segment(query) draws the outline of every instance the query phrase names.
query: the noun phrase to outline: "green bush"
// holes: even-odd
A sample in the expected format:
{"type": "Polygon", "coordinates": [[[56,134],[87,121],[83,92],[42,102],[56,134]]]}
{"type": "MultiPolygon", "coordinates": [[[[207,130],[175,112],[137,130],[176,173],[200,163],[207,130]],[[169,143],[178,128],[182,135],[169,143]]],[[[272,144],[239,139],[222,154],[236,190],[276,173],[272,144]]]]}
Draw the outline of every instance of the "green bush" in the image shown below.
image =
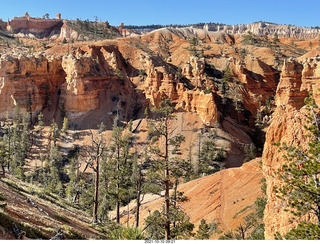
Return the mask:
{"type": "Polygon", "coordinates": [[[70,223],[70,220],[66,217],[58,213],[56,215],[55,213],[55,218],[66,223],[70,223]]]}
{"type": "Polygon", "coordinates": [[[204,91],[205,94],[211,94],[212,92],[212,91],[210,87],[206,87],[204,91]]]}
{"type": "Polygon", "coordinates": [[[120,228],[113,230],[109,233],[109,239],[114,240],[144,240],[145,238],[145,236],[143,234],[141,229],[132,227],[120,227],[120,228]]]}
{"type": "Polygon", "coordinates": [[[6,199],[3,193],[0,192],[0,201],[5,201],[6,199]]]}
{"type": "Polygon", "coordinates": [[[72,229],[71,227],[64,225],[61,227],[65,230],[67,237],[67,239],[76,240],[85,240],[86,238],[77,232],[72,229]]]}

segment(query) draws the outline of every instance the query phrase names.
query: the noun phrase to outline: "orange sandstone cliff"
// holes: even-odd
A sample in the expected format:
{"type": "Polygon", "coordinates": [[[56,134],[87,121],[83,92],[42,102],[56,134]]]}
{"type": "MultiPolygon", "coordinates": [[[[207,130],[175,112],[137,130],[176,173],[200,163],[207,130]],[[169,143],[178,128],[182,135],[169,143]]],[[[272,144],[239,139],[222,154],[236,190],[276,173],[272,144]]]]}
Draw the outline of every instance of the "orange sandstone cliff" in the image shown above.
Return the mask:
{"type": "MultiPolygon", "coordinates": [[[[263,154],[263,172],[266,179],[267,187],[267,193],[268,201],[266,206],[264,219],[265,225],[265,239],[274,239],[274,235],[277,231],[282,235],[286,234],[290,229],[296,226],[299,222],[290,223],[289,221],[292,216],[289,212],[284,211],[284,204],[280,201],[276,197],[273,187],[283,184],[276,172],[287,161],[282,157],[283,153],[278,151],[278,147],[272,144],[277,142],[284,143],[288,145],[300,146],[305,147],[306,133],[303,126],[307,124],[307,111],[303,108],[304,100],[310,90],[314,92],[317,104],[319,105],[319,97],[318,86],[320,78],[319,71],[319,62],[318,58],[310,58],[301,62],[291,59],[287,60],[284,64],[281,74],[281,78],[277,89],[276,100],[277,107],[275,111],[270,125],[267,131],[265,144],[263,154]]],[[[309,215],[305,215],[301,220],[313,221],[315,216],[309,215]]]]}

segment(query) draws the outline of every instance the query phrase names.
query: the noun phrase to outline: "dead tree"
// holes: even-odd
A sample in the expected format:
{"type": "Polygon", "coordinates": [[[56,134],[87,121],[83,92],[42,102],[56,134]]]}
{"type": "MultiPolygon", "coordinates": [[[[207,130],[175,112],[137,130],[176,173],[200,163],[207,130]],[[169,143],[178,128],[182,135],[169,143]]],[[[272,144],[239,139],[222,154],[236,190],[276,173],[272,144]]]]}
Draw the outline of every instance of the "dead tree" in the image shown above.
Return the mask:
{"type": "Polygon", "coordinates": [[[89,166],[94,172],[94,178],[95,180],[94,185],[95,187],[93,201],[93,223],[97,224],[98,220],[98,214],[97,216],[98,208],[99,188],[99,166],[102,155],[105,149],[105,145],[103,137],[101,132],[99,132],[99,136],[95,137],[94,136],[92,132],[91,130],[92,143],[91,148],[88,150],[89,158],[86,168],[89,166]]]}

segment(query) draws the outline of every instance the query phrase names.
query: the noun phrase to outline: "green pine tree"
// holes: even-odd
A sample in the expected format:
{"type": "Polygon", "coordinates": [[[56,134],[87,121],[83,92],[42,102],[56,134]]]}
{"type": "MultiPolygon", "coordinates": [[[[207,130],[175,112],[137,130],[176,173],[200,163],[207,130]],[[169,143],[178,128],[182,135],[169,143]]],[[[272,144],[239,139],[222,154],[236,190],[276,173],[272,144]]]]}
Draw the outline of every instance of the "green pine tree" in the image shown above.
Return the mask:
{"type": "Polygon", "coordinates": [[[198,156],[198,160],[197,171],[198,177],[203,175],[207,175],[212,174],[223,169],[224,165],[223,161],[225,158],[225,153],[223,148],[217,147],[215,143],[216,131],[214,130],[210,130],[208,135],[203,134],[198,136],[200,141],[201,139],[201,143],[199,149],[198,156]]]}
{"type": "Polygon", "coordinates": [[[57,143],[57,141],[60,135],[59,127],[58,127],[57,123],[53,122],[51,125],[50,131],[52,140],[53,140],[55,146],[57,143]]]}
{"type": "Polygon", "coordinates": [[[304,128],[310,133],[306,136],[310,141],[306,144],[306,148],[291,146],[284,144],[279,149],[285,152],[284,156],[287,161],[278,172],[279,177],[283,180],[283,185],[273,189],[276,193],[278,198],[283,201],[286,207],[285,210],[290,211],[293,216],[293,220],[296,217],[300,217],[308,213],[315,216],[317,221],[316,223],[306,222],[300,223],[297,228],[292,229],[284,238],[289,239],[293,237],[297,239],[302,239],[319,238],[320,218],[320,180],[319,176],[320,168],[320,131],[318,115],[319,111],[311,92],[310,96],[305,99],[306,104],[308,123],[304,128]]]}
{"type": "Polygon", "coordinates": [[[130,199],[130,193],[132,170],[132,155],[130,152],[131,143],[132,139],[131,126],[130,122],[126,130],[124,127],[119,126],[119,120],[117,116],[114,121],[111,139],[110,142],[110,151],[112,152],[108,159],[110,185],[109,186],[109,193],[112,197],[116,208],[116,222],[120,224],[120,207],[122,203],[127,203],[130,199]]]}
{"type": "Polygon", "coordinates": [[[61,180],[64,170],[61,153],[57,145],[51,144],[50,153],[47,163],[49,164],[45,166],[49,169],[48,172],[48,191],[56,193],[60,195],[60,196],[64,196],[64,191],[61,180]]]}
{"type": "Polygon", "coordinates": [[[69,128],[68,121],[67,117],[64,117],[63,119],[63,123],[61,131],[63,134],[67,134],[68,128],[69,128]]]}
{"type": "Polygon", "coordinates": [[[197,240],[201,240],[208,239],[210,236],[209,231],[210,233],[210,226],[207,224],[205,219],[201,219],[200,226],[199,224],[198,230],[195,237],[197,240]]]}
{"type": "MultiPolygon", "coordinates": [[[[177,179],[185,173],[178,166],[187,162],[183,160],[181,160],[176,156],[179,152],[181,144],[185,139],[181,134],[173,133],[174,129],[173,127],[174,119],[173,111],[174,112],[172,101],[169,99],[163,99],[158,106],[151,109],[154,119],[148,118],[148,132],[150,140],[149,147],[151,154],[152,152],[151,160],[152,164],[149,168],[148,177],[155,182],[157,182],[164,192],[164,210],[161,219],[163,219],[164,237],[167,240],[172,238],[179,233],[172,232],[172,228],[178,225],[178,215],[181,215],[181,210],[177,208],[177,203],[179,200],[177,199],[178,193],[175,186],[173,198],[172,196],[171,198],[169,192],[173,184],[177,187],[177,179]]],[[[185,231],[189,231],[188,227],[185,231]]],[[[191,167],[191,165],[187,167],[191,167]]]]}
{"type": "Polygon", "coordinates": [[[274,44],[278,44],[280,41],[278,35],[278,34],[276,31],[273,36],[273,42],[274,44]]]}

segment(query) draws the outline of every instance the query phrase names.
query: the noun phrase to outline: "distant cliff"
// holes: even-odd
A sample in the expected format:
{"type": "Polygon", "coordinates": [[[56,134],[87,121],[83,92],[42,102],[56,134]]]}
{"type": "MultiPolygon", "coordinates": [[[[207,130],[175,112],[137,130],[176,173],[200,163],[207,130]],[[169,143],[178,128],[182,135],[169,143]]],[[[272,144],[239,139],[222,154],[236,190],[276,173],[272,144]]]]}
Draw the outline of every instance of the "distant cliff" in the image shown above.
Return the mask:
{"type": "Polygon", "coordinates": [[[5,22],[0,19],[0,30],[6,30],[16,34],[21,33],[25,35],[31,34],[35,37],[39,38],[56,36],[54,38],[92,39],[90,40],[107,39],[124,36],[142,35],[164,27],[168,27],[177,29],[183,27],[193,27],[193,29],[202,29],[214,32],[223,32],[227,34],[241,34],[249,32],[258,35],[272,35],[276,32],[279,37],[290,37],[302,39],[319,38],[320,36],[320,28],[309,28],[290,25],[283,25],[267,22],[256,22],[249,24],[228,25],[217,23],[201,23],[190,26],[182,25],[159,25],[137,26],[123,26],[123,22],[119,28],[110,26],[108,22],[93,22],[88,20],[82,21],[78,19],[66,21],[61,19],[61,15],[57,14],[57,19],[41,18],[31,18],[27,12],[23,17],[14,17],[11,21],[5,22]]]}
{"type": "Polygon", "coordinates": [[[251,24],[230,25],[218,24],[212,23],[203,25],[203,28],[209,31],[216,31],[225,32],[229,34],[241,34],[245,33],[249,31],[254,34],[261,35],[267,34],[270,35],[277,33],[279,37],[293,37],[301,39],[316,38],[320,37],[320,29],[316,28],[311,28],[301,27],[290,25],[280,25],[272,23],[264,22],[256,22],[251,24]]]}
{"type": "Polygon", "coordinates": [[[25,16],[21,17],[14,17],[10,22],[9,20],[6,24],[6,29],[11,32],[15,34],[21,33],[24,34],[31,34],[37,38],[41,38],[55,35],[60,33],[61,26],[63,25],[63,21],[61,19],[61,15],[57,13],[57,19],[34,18],[30,17],[28,13],[26,12],[25,16]]]}

